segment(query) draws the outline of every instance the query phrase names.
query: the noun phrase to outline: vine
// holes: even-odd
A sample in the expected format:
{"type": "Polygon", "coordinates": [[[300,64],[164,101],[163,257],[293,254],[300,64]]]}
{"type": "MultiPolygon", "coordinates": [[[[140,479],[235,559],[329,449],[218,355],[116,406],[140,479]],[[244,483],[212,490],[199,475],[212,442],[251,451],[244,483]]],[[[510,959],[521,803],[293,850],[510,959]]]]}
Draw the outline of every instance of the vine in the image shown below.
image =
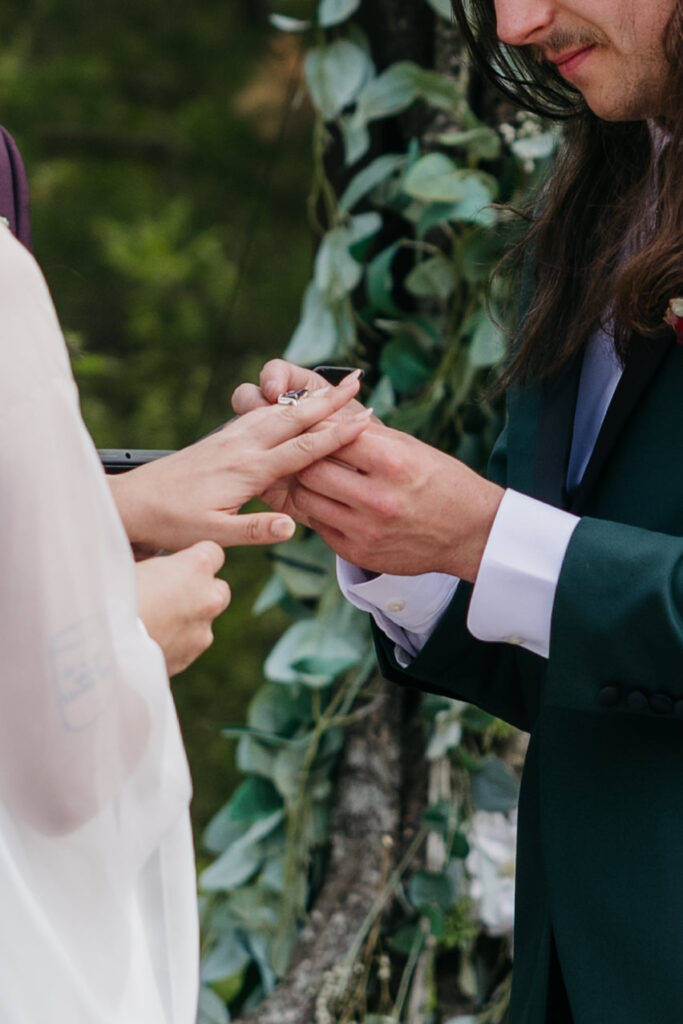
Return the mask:
{"type": "MultiPolygon", "coordinates": [[[[499,281],[486,296],[489,277],[508,240],[501,206],[534,182],[553,149],[555,138],[529,116],[495,127],[482,123],[470,106],[463,81],[404,59],[378,71],[368,40],[355,21],[363,0],[318,0],[308,20],[277,14],[270,18],[277,31],[298,32],[311,43],[302,64],[314,112],[312,188],[307,209],[319,242],[299,321],[284,356],[303,365],[334,362],[363,366],[376,415],[481,469],[500,426],[500,410],[479,395],[504,349],[503,321],[508,297],[499,281]],[[373,127],[422,109],[444,126],[425,141],[413,134],[399,152],[374,152],[373,127]],[[343,151],[345,185],[335,188],[328,166],[333,142],[343,151]]],[[[254,608],[257,614],[277,604],[294,620],[264,662],[265,683],[251,702],[246,726],[224,732],[238,737],[237,762],[246,779],[210,823],[203,841],[216,860],[201,874],[203,946],[200,1024],[226,1024],[231,1009],[248,1015],[285,974],[323,868],[334,770],[348,723],[371,710],[374,657],[366,617],[344,602],[336,587],[333,555],[315,535],[298,538],[276,549],[273,575],[254,608]]],[[[326,976],[315,1003],[315,1024],[425,1020],[435,1016],[438,956],[458,950],[458,991],[466,1011],[449,1024],[503,1021],[509,992],[509,916],[499,912],[511,895],[517,779],[500,755],[513,732],[481,711],[457,701],[428,697],[422,703],[431,794],[422,827],[398,867],[390,871],[389,839],[377,898],[344,961],[326,976]],[[480,938],[488,932],[503,936],[494,949],[482,954],[480,938]],[[395,905],[386,935],[386,908],[395,905]]],[[[451,20],[449,0],[424,0],[424,17],[451,20]]]]}

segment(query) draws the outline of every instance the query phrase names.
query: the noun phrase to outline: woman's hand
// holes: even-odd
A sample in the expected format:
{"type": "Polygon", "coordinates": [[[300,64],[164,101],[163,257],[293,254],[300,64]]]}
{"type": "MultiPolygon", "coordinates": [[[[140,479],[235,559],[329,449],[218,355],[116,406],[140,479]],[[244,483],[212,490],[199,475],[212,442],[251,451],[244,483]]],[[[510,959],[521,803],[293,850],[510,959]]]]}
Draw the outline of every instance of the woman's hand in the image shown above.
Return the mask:
{"type": "Polygon", "coordinates": [[[334,389],[312,374],[319,386],[296,405],[272,405],[265,402],[189,447],[127,473],[110,478],[110,485],[132,545],[141,548],[179,550],[205,538],[224,546],[271,543],[290,538],[296,525],[287,514],[292,510],[286,483],[278,483],[354,440],[365,429],[370,416],[360,407],[351,414],[346,408],[359,388],[357,377],[350,376],[334,389]],[[262,496],[277,512],[236,515],[251,497],[262,496]]]}
{"type": "Polygon", "coordinates": [[[224,563],[224,554],[221,548],[212,542],[203,541],[175,554],[149,559],[136,565],[139,614],[149,634],[159,645],[163,651],[169,676],[173,676],[186,668],[210,646],[213,640],[212,621],[227,608],[231,597],[228,583],[214,577],[224,563]]]}

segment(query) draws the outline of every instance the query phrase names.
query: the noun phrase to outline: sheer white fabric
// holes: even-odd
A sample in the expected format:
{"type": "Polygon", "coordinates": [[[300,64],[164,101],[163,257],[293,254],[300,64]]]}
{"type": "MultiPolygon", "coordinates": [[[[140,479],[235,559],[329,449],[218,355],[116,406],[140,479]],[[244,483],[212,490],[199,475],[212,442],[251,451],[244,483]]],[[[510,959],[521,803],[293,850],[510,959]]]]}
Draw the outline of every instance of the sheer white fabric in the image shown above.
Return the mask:
{"type": "Polygon", "coordinates": [[[6,229],[0,227],[0,479],[2,516],[0,549],[0,1020],[5,1024],[192,1024],[196,1015],[198,943],[194,866],[188,812],[190,778],[162,655],[137,618],[134,568],[129,547],[95,450],[80,417],[77,393],[51,299],[35,262],[6,229]]]}

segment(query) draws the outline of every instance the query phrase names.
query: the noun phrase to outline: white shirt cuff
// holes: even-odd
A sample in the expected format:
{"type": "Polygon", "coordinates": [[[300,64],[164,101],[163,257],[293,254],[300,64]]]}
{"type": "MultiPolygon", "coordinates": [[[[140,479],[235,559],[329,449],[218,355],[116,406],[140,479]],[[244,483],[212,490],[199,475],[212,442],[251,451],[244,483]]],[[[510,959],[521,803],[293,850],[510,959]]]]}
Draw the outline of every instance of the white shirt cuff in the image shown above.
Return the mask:
{"type": "Polygon", "coordinates": [[[376,624],[398,646],[395,655],[400,665],[404,668],[425,644],[451,600],[459,581],[456,577],[441,573],[427,573],[415,576],[400,576],[387,574],[371,577],[362,569],[337,558],[337,575],[340,588],[345,597],[358,608],[371,614],[376,624]]]}
{"type": "Polygon", "coordinates": [[[467,624],[471,633],[480,640],[516,644],[545,658],[549,656],[551,620],[556,589],[567,548],[580,518],[512,490],[506,490],[489,536],[470,603],[467,624]]]}

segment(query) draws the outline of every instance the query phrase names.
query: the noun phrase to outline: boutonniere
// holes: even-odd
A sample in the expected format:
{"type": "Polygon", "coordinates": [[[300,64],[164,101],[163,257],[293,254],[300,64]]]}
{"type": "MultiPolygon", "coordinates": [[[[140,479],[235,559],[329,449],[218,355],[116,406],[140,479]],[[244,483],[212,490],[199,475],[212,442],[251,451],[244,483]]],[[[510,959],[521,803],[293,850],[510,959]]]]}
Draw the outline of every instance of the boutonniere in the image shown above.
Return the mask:
{"type": "Polygon", "coordinates": [[[668,308],[664,318],[665,322],[671,326],[675,332],[678,345],[683,345],[683,297],[678,297],[670,300],[668,308]]]}

